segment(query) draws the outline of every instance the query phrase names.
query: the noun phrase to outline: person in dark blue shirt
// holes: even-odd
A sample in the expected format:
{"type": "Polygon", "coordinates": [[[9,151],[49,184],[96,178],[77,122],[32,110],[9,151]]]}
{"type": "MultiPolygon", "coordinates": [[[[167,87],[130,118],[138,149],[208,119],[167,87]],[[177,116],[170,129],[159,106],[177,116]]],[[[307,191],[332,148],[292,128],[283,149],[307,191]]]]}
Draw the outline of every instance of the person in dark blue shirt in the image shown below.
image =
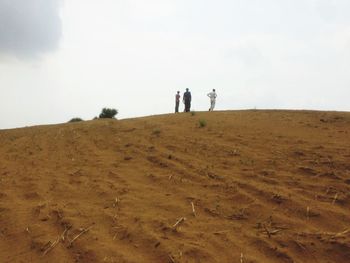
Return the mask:
{"type": "Polygon", "coordinates": [[[191,107],[191,93],[188,88],[186,88],[186,92],[183,95],[183,101],[185,105],[185,109],[184,110],[185,112],[189,112],[191,107]]]}

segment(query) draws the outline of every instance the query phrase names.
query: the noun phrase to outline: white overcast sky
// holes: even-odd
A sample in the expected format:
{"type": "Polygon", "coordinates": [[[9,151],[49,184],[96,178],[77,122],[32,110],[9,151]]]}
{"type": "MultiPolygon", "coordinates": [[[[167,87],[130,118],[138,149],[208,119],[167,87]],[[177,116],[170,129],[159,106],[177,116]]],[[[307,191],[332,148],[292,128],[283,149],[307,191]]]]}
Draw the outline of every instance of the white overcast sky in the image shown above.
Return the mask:
{"type": "Polygon", "coordinates": [[[209,100],[205,95],[214,87],[218,92],[217,110],[259,108],[339,110],[350,111],[350,0],[0,0],[0,129],[33,125],[65,122],[74,117],[90,119],[98,115],[103,107],[111,107],[119,110],[118,118],[132,117],[173,112],[175,92],[190,88],[193,98],[193,109],[199,111],[209,109],[209,100]]]}

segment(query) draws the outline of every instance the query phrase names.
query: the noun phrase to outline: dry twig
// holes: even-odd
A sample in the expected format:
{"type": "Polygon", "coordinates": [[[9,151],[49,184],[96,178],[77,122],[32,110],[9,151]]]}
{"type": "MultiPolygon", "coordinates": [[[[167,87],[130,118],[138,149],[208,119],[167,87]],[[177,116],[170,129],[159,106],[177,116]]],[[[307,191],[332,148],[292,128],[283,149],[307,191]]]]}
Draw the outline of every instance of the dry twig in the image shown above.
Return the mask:
{"type": "Polygon", "coordinates": [[[171,256],[173,255],[168,254],[170,255],[168,255],[171,262],[174,263],[175,263],[175,261],[173,257],[171,256]]]}
{"type": "Polygon", "coordinates": [[[65,240],[65,236],[67,232],[71,227],[66,227],[63,233],[61,234],[60,238],[63,242],[65,240]]]}
{"type": "Polygon", "coordinates": [[[85,229],[84,229],[70,241],[69,246],[70,247],[71,247],[74,241],[82,235],[90,230],[93,226],[92,224],[91,226],[85,229]]]}
{"type": "Polygon", "coordinates": [[[180,224],[186,220],[186,218],[184,217],[180,218],[173,226],[173,228],[175,228],[180,224]]]}
{"type": "MultiPolygon", "coordinates": [[[[65,240],[65,236],[67,232],[70,228],[71,227],[66,227],[62,234],[59,236],[57,238],[44,252],[43,255],[45,255],[49,252],[57,245],[58,245],[61,240],[63,241],[65,240]]],[[[50,241],[49,243],[51,243],[50,241]]]]}
{"type": "Polygon", "coordinates": [[[195,203],[191,202],[192,210],[194,217],[196,217],[196,212],[195,211],[194,204],[195,203]]]}
{"type": "Polygon", "coordinates": [[[60,237],[59,237],[44,251],[43,255],[45,255],[55,247],[60,241],[60,237]]]}
{"type": "Polygon", "coordinates": [[[263,224],[263,227],[267,234],[269,238],[271,238],[271,234],[269,230],[266,228],[265,224],[263,224]]]}
{"type": "Polygon", "coordinates": [[[299,242],[300,241],[295,240],[295,242],[298,246],[304,250],[307,250],[304,245],[299,242]]]}
{"type": "Polygon", "coordinates": [[[113,203],[113,207],[117,207],[120,201],[117,196],[115,199],[114,205],[113,203]]]}
{"type": "Polygon", "coordinates": [[[337,237],[342,236],[350,232],[350,229],[348,229],[342,232],[340,232],[334,235],[334,237],[337,237]]]}
{"type": "Polygon", "coordinates": [[[337,200],[338,196],[338,193],[336,193],[333,199],[332,204],[333,206],[337,200]]]}
{"type": "Polygon", "coordinates": [[[347,229],[341,232],[336,233],[332,232],[322,232],[318,234],[325,235],[330,236],[328,237],[332,239],[342,237],[348,233],[350,233],[350,229],[347,229]]]}

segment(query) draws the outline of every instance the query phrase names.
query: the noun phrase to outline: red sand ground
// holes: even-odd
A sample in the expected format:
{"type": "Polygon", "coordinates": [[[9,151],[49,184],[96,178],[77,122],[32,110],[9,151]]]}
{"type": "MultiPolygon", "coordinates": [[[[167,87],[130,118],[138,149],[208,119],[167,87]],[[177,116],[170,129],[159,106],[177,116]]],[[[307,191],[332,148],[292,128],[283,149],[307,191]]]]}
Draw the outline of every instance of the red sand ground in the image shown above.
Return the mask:
{"type": "Polygon", "coordinates": [[[0,262],[239,262],[350,262],[350,113],[274,111],[235,111],[157,116],[119,121],[113,120],[102,120],[0,131],[0,262]],[[199,119],[204,119],[208,125],[199,128],[199,119]],[[174,227],[180,218],[186,219],[174,227]]]}

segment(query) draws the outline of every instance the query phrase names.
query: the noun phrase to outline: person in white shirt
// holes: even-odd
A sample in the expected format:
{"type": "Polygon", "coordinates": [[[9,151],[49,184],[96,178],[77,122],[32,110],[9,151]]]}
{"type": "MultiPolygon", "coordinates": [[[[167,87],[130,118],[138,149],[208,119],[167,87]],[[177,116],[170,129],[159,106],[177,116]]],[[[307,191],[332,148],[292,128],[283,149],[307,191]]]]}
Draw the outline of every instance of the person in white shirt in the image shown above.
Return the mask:
{"type": "Polygon", "coordinates": [[[216,100],[217,95],[215,89],[213,89],[212,92],[208,93],[207,95],[210,99],[210,104],[211,102],[210,106],[209,111],[213,111],[215,106],[216,100]]]}

